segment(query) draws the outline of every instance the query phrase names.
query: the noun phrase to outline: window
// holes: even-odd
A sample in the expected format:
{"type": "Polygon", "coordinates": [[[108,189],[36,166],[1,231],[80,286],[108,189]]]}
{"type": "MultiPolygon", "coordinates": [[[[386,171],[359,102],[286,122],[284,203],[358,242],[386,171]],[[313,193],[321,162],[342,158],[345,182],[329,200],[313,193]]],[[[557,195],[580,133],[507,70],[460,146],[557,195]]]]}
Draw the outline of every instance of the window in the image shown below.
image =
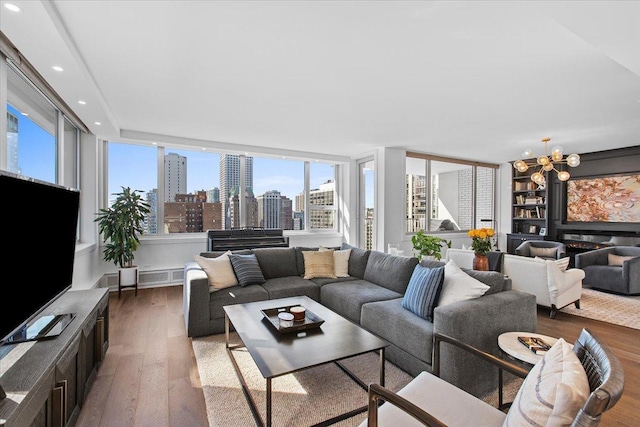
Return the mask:
{"type": "Polygon", "coordinates": [[[310,229],[335,229],[337,213],[336,209],[335,198],[336,189],[335,184],[335,174],[334,165],[323,163],[310,163],[310,179],[309,202],[309,225],[310,229]]]}
{"type": "Polygon", "coordinates": [[[7,81],[7,171],[20,174],[52,183],[58,183],[56,171],[57,167],[56,140],[56,127],[58,111],[44,96],[40,94],[28,80],[12,68],[8,66],[7,81]]]}
{"type": "Polygon", "coordinates": [[[225,229],[249,227],[280,228],[287,230],[316,230],[337,229],[337,216],[334,165],[327,163],[233,154],[224,154],[198,149],[189,149],[115,142],[108,142],[108,180],[109,194],[120,192],[122,186],[139,190],[152,208],[146,225],[145,234],[175,234],[203,232],[209,229],[225,229]],[[305,168],[310,170],[310,183],[305,187],[305,168]],[[164,170],[162,179],[157,178],[162,172],[158,170],[159,158],[164,170]],[[304,188],[310,188],[307,198],[304,188]],[[305,213],[308,209],[310,213],[307,220],[305,213]],[[310,206],[306,207],[307,199],[310,206]]]}
{"type": "Polygon", "coordinates": [[[424,229],[433,232],[462,231],[478,227],[492,227],[495,208],[494,201],[495,172],[498,166],[430,156],[417,153],[407,153],[406,164],[406,212],[405,231],[410,234],[424,229]]]}

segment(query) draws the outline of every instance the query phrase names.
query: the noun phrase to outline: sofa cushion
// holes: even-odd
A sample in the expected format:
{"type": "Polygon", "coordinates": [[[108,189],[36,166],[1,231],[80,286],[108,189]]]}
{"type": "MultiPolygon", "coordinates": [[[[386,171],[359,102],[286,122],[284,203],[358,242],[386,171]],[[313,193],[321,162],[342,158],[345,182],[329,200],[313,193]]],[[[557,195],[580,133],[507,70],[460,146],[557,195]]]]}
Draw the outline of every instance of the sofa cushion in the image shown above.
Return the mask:
{"type": "Polygon", "coordinates": [[[418,316],[402,307],[402,297],[383,301],[370,302],[363,305],[361,311],[361,325],[369,331],[390,342],[415,357],[430,364],[432,360],[432,347],[434,326],[432,322],[418,316]]]}
{"type": "Polygon", "coordinates": [[[256,248],[251,251],[255,254],[265,279],[267,279],[290,276],[297,276],[298,273],[296,265],[295,248],[256,248]]]}
{"type": "Polygon", "coordinates": [[[495,271],[477,271],[477,270],[461,268],[461,270],[473,278],[478,280],[484,284],[489,286],[489,289],[483,294],[486,295],[494,294],[504,290],[505,278],[503,274],[499,272],[495,271]]]}
{"type": "Polygon", "coordinates": [[[477,298],[483,295],[489,290],[489,286],[474,278],[460,269],[454,261],[450,260],[446,264],[444,268],[444,282],[442,291],[438,302],[438,306],[442,306],[461,301],[477,298]]]}
{"type": "Polygon", "coordinates": [[[532,257],[537,257],[535,256],[546,258],[551,258],[555,259],[557,257],[558,249],[555,247],[545,248],[547,247],[541,247],[529,246],[529,252],[532,257]]]}
{"type": "Polygon", "coordinates": [[[433,312],[440,295],[444,278],[444,267],[430,268],[423,267],[418,264],[415,267],[402,301],[402,307],[425,319],[433,321],[433,312]]]}
{"type": "Polygon", "coordinates": [[[229,257],[230,252],[221,255],[215,258],[209,258],[196,255],[194,257],[199,266],[204,270],[209,280],[211,286],[216,289],[222,289],[238,285],[238,281],[235,274],[231,263],[229,257]]]}
{"type": "Polygon", "coordinates": [[[346,277],[328,278],[316,278],[310,279],[311,281],[315,283],[319,286],[323,286],[330,283],[335,283],[348,281],[355,280],[359,280],[358,278],[350,276],[346,277]]]}
{"type": "Polygon", "coordinates": [[[414,257],[410,257],[396,256],[377,251],[371,251],[367,263],[363,279],[378,285],[383,286],[400,294],[404,294],[414,269],[418,263],[418,259],[414,257]]]}
{"type": "Polygon", "coordinates": [[[350,276],[356,277],[360,279],[364,279],[364,274],[369,256],[371,251],[361,249],[343,242],[341,246],[341,250],[351,249],[351,253],[349,259],[349,268],[348,272],[350,276]]]}
{"type": "Polygon", "coordinates": [[[310,279],[320,277],[335,278],[335,272],[333,250],[329,250],[325,251],[303,251],[303,253],[305,268],[304,279],[310,279]]]}
{"type": "Polygon", "coordinates": [[[224,318],[224,311],[223,306],[228,305],[267,300],[269,299],[269,295],[262,285],[250,285],[243,287],[238,285],[234,287],[224,289],[210,294],[209,311],[209,315],[211,319],[224,318]]]}
{"type": "Polygon", "coordinates": [[[535,366],[530,371],[521,386],[504,421],[503,426],[569,426],[581,407],[585,403],[590,391],[588,379],[580,361],[573,351],[572,346],[560,338],[535,366]]]}
{"type": "Polygon", "coordinates": [[[369,302],[399,298],[403,295],[386,288],[372,283],[365,280],[358,279],[344,282],[326,284],[320,288],[320,292],[322,304],[330,309],[355,322],[360,324],[360,318],[362,305],[369,302]]]}
{"type": "Polygon", "coordinates": [[[340,250],[336,250],[331,248],[326,248],[322,246],[318,246],[320,251],[327,251],[332,250],[334,257],[334,269],[336,277],[349,277],[348,269],[349,265],[349,258],[351,253],[351,249],[340,250]]]}
{"type": "Polygon", "coordinates": [[[296,266],[298,273],[300,277],[304,276],[305,271],[304,268],[304,257],[302,253],[302,252],[307,251],[318,251],[320,247],[295,247],[296,257],[296,266]]]}
{"type": "Polygon", "coordinates": [[[610,254],[612,253],[608,254],[608,265],[613,266],[622,266],[624,261],[626,261],[635,258],[635,256],[624,256],[612,254],[610,254]]]}
{"type": "Polygon", "coordinates": [[[254,284],[263,284],[265,280],[257,260],[255,254],[242,255],[230,254],[229,256],[233,269],[238,280],[239,285],[244,286],[254,284]]]}
{"type": "Polygon", "coordinates": [[[297,276],[288,276],[286,277],[268,279],[262,286],[268,293],[270,299],[283,298],[288,297],[305,295],[317,301],[320,301],[320,286],[309,280],[304,279],[297,276]]]}
{"type": "Polygon", "coordinates": [[[226,253],[230,252],[233,254],[247,255],[252,253],[251,250],[247,249],[241,249],[243,250],[223,251],[204,251],[200,253],[200,256],[207,258],[216,258],[226,253]]]}

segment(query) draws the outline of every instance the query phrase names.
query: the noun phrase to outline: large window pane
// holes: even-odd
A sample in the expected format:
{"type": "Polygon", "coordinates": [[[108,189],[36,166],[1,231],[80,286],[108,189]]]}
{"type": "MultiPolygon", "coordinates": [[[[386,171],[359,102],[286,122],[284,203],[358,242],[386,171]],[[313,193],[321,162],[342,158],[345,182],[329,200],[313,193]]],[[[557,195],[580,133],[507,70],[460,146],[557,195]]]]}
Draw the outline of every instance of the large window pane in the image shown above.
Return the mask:
{"type": "Polygon", "coordinates": [[[427,229],[427,200],[428,194],[426,186],[426,175],[427,161],[423,159],[413,158],[406,158],[406,177],[405,181],[406,193],[406,231],[409,233],[414,233],[418,231],[427,229]]]}
{"type": "Polygon", "coordinates": [[[7,170],[16,173],[53,183],[57,183],[56,138],[57,111],[52,104],[29,83],[13,69],[8,66],[7,83],[8,90],[7,121],[7,143],[7,170]]]}
{"type": "Polygon", "coordinates": [[[212,153],[200,150],[188,150],[169,148],[165,148],[164,165],[164,233],[188,233],[203,232],[209,229],[223,229],[222,212],[222,206],[219,199],[219,166],[220,156],[216,153],[212,153]]]}
{"type": "Polygon", "coordinates": [[[436,161],[430,161],[430,168],[431,184],[430,182],[431,196],[430,219],[429,231],[436,231],[466,230],[472,228],[474,215],[473,204],[473,166],[436,161]]]}
{"type": "Polygon", "coordinates": [[[476,222],[474,228],[480,228],[484,227],[489,228],[495,228],[496,222],[494,219],[494,191],[495,169],[480,166],[476,166],[476,222]]]}
{"type": "Polygon", "coordinates": [[[291,160],[254,157],[253,162],[253,194],[255,198],[257,214],[256,225],[267,229],[278,228],[288,230],[301,229],[301,216],[297,215],[294,227],[294,202],[299,195],[304,192],[304,162],[291,160]]]}
{"type": "Polygon", "coordinates": [[[114,194],[122,191],[122,187],[129,187],[133,190],[138,190],[151,206],[151,212],[147,219],[145,226],[145,234],[155,234],[159,233],[158,213],[157,162],[158,151],[157,147],[109,142],[108,147],[108,204],[110,205],[115,198],[114,194]]]}
{"type": "Polygon", "coordinates": [[[310,163],[309,213],[311,229],[336,229],[336,224],[335,185],[335,172],[333,164],[329,164],[317,162],[310,163]]]}

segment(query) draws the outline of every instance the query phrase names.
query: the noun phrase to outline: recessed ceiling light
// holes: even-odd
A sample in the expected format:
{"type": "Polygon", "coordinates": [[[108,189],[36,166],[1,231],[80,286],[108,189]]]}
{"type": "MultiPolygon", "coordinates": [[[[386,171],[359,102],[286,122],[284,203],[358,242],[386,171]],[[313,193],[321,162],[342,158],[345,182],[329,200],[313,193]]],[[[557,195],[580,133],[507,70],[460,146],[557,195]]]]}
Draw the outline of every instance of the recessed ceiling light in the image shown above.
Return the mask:
{"type": "Polygon", "coordinates": [[[94,122],[95,125],[101,125],[101,122],[95,121],[97,122],[94,122]]]}
{"type": "Polygon", "coordinates": [[[21,115],[25,116],[29,116],[29,114],[27,113],[22,112],[21,115]]]}
{"type": "Polygon", "coordinates": [[[14,4],[10,3],[5,3],[5,8],[13,12],[20,12],[21,10],[21,8],[14,4]]]}
{"type": "Polygon", "coordinates": [[[65,70],[61,67],[59,66],[52,66],[52,69],[56,71],[61,72],[65,70]]]}
{"type": "Polygon", "coordinates": [[[86,101],[82,100],[79,100],[78,103],[82,105],[86,105],[86,101]]]}

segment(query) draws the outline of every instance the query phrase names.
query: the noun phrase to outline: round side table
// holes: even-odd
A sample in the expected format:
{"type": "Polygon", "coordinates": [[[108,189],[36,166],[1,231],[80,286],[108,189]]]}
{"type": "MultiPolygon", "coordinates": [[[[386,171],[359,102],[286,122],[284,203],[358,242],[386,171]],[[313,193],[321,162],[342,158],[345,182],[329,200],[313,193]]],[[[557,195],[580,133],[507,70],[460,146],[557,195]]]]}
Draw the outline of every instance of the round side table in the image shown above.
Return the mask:
{"type": "MultiPolygon", "coordinates": [[[[545,335],[528,332],[516,331],[503,333],[498,336],[498,346],[503,356],[505,355],[510,358],[527,366],[530,369],[544,356],[535,354],[518,340],[518,336],[529,336],[536,337],[541,339],[551,346],[557,342],[557,338],[545,335]]],[[[499,387],[498,406],[501,410],[505,409],[511,404],[505,405],[503,402],[503,371],[499,368],[499,387]]]]}

